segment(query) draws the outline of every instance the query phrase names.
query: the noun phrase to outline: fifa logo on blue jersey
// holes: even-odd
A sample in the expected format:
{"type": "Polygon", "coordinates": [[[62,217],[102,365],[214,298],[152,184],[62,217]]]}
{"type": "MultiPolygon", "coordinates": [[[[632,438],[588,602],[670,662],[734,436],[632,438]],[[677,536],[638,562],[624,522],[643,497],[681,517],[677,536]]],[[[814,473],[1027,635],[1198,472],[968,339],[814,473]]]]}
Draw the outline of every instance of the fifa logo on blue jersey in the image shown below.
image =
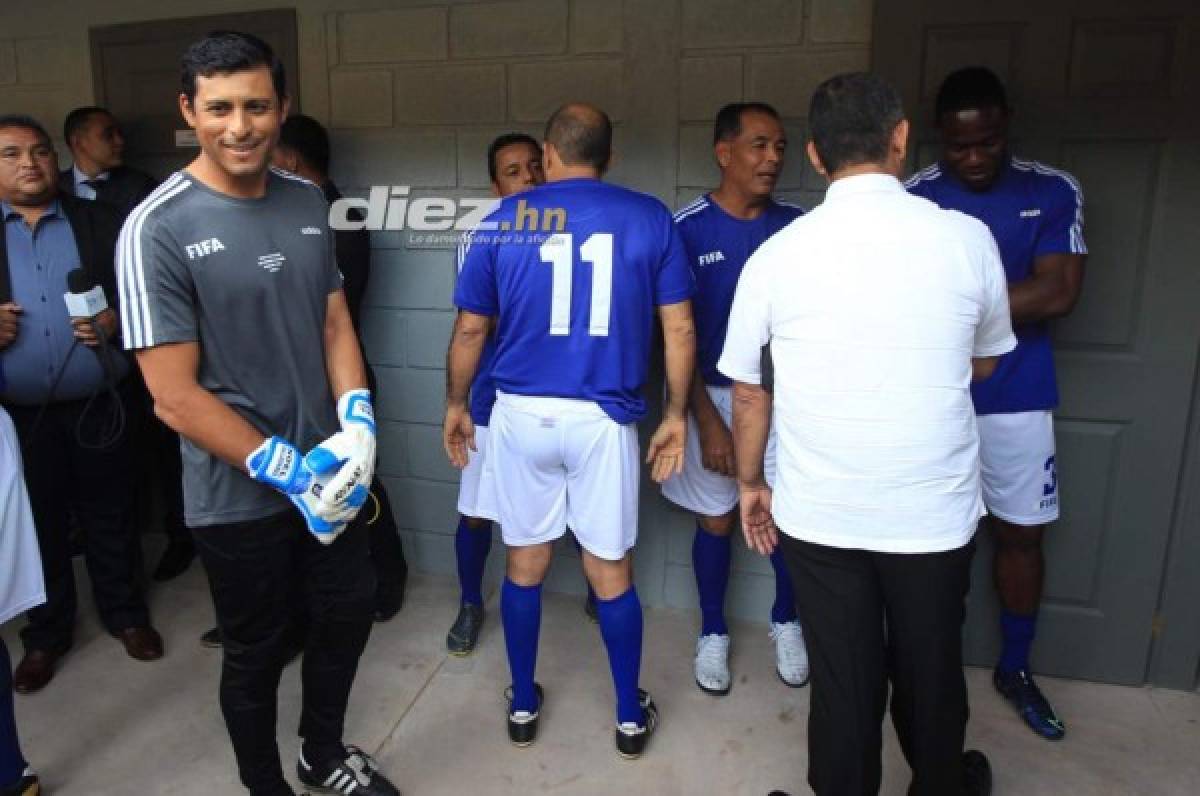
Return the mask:
{"type": "Polygon", "coordinates": [[[719,250],[700,255],[698,258],[698,265],[702,267],[713,264],[717,262],[725,260],[723,253],[719,250]]]}

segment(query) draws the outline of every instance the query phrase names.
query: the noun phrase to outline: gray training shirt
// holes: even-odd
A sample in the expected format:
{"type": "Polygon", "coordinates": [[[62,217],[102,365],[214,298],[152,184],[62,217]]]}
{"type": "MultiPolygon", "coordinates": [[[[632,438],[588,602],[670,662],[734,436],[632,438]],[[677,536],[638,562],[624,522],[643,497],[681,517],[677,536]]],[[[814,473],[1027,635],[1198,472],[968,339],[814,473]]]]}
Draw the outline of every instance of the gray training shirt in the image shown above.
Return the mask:
{"type": "MultiPolygon", "coordinates": [[[[183,171],[175,173],[129,215],[118,244],[119,297],[124,321],[125,347],[133,350],[180,342],[199,342],[198,382],[263,434],[283,436],[303,452],[337,431],[338,424],[325,366],[324,328],[328,295],[342,287],[327,221],[327,204],[315,184],[272,169],[264,198],[240,199],[215,192],[183,171]]],[[[183,438],[182,448],[186,524],[194,527],[252,520],[293,509],[286,498],[183,438]]]]}

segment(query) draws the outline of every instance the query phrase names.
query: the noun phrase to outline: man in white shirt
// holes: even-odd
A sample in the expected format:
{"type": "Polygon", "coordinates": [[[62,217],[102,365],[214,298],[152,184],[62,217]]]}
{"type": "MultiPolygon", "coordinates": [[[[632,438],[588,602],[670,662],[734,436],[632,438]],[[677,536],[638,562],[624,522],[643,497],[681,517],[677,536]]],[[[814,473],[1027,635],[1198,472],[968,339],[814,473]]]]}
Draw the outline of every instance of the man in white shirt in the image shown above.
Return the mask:
{"type": "Polygon", "coordinates": [[[749,545],[765,555],[782,543],[810,646],[813,692],[809,725],[809,783],[818,795],[877,793],[881,778],[881,724],[891,680],[893,722],[913,775],[910,795],[990,793],[991,771],[982,752],[962,752],[968,709],[961,657],[961,628],[976,526],[984,512],[979,478],[978,437],[968,385],[991,371],[996,357],[1014,348],[1003,268],[993,238],[981,222],[908,195],[897,179],[904,169],[908,128],[897,92],[872,75],[852,74],[833,78],[816,89],[810,109],[809,159],[831,183],[824,203],[764,243],[747,263],[737,289],[719,369],[734,381],[734,435],[743,528],[749,545]],[[762,462],[772,408],[778,437],[778,473],[773,493],[763,478],[762,462]],[[762,348],[769,345],[774,371],[774,396],[762,389],[762,348]]]}

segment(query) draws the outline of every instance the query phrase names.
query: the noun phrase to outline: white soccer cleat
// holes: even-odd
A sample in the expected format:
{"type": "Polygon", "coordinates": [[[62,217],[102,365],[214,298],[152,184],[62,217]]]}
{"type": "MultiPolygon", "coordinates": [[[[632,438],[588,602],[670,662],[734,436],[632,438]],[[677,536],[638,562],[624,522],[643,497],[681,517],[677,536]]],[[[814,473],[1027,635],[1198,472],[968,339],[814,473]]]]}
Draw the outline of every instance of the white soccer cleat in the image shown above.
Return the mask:
{"type": "Polygon", "coordinates": [[[809,662],[802,629],[798,620],[784,623],[771,622],[770,635],[775,644],[776,652],[777,673],[781,680],[790,687],[797,688],[805,686],[809,678],[809,662]]]}
{"type": "Polygon", "coordinates": [[[731,686],[731,677],[728,664],[728,659],[730,644],[730,636],[726,634],[708,634],[700,637],[697,642],[694,666],[694,674],[697,685],[705,692],[717,695],[724,695],[729,693],[731,686]]]}

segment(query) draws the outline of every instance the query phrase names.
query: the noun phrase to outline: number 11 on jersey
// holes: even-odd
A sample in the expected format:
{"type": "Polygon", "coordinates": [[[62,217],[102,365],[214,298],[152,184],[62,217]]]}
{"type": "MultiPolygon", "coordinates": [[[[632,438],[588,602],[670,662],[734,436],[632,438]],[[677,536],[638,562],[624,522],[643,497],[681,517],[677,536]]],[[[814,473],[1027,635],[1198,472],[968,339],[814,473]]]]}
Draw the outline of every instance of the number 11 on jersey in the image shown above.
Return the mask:
{"type": "MultiPolygon", "coordinates": [[[[550,335],[564,336],[570,333],[574,247],[572,233],[557,233],[548,237],[539,250],[541,259],[552,266],[550,335]]],[[[580,258],[592,265],[592,284],[588,334],[592,336],[608,336],[611,309],[613,238],[612,233],[592,233],[579,248],[580,258]]]]}

